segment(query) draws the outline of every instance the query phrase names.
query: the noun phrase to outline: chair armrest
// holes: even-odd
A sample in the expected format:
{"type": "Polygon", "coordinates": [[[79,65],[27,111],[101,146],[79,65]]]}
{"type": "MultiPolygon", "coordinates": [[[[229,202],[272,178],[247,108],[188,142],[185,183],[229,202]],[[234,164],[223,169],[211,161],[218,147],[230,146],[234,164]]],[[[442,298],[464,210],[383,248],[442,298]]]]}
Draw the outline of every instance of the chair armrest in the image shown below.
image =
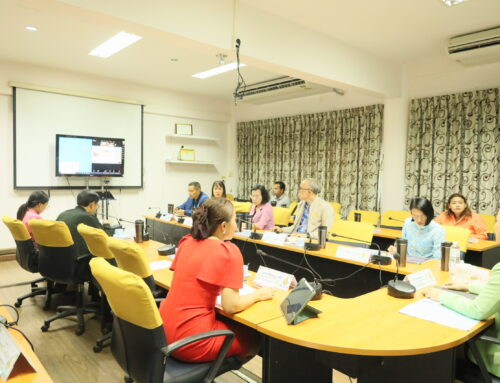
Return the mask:
{"type": "Polygon", "coordinates": [[[159,307],[161,303],[165,298],[155,298],[155,302],[157,307],[159,307]]]}
{"type": "Polygon", "coordinates": [[[88,259],[89,261],[91,257],[92,259],[92,254],[88,253],[81,255],[77,257],[77,262],[81,262],[86,260],[88,259]]]}
{"type": "Polygon", "coordinates": [[[481,335],[479,339],[485,341],[499,345],[500,345],[500,339],[498,338],[485,335],[481,335]]]}
{"type": "Polygon", "coordinates": [[[233,332],[229,330],[214,330],[187,337],[177,341],[161,349],[161,350],[167,358],[175,351],[183,347],[198,341],[209,338],[223,336],[225,337],[223,344],[218,354],[206,376],[203,382],[212,382],[215,378],[230,348],[235,336],[233,332]]]}

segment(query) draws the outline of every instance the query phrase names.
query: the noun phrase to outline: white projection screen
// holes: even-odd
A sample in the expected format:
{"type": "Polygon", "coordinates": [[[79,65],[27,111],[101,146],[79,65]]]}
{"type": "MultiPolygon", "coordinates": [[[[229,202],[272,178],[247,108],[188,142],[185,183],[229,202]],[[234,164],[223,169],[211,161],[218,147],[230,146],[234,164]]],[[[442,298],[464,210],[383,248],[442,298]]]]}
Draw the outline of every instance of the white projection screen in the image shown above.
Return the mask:
{"type": "Polygon", "coordinates": [[[100,186],[102,181],[101,177],[64,177],[56,176],[56,134],[118,138],[125,139],[124,177],[109,177],[109,188],[143,188],[143,105],[96,99],[28,89],[14,88],[14,189],[67,189],[88,186],[100,186]]]}

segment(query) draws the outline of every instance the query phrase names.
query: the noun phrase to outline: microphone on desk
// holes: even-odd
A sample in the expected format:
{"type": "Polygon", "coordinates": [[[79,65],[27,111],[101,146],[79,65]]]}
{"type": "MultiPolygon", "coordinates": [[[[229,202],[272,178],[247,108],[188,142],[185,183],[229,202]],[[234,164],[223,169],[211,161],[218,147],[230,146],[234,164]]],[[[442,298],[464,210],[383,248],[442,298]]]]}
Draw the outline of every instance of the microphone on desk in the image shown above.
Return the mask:
{"type": "Polygon", "coordinates": [[[298,265],[292,262],[288,261],[282,259],[269,254],[257,248],[256,253],[261,257],[267,257],[277,261],[286,264],[295,268],[303,270],[309,273],[313,277],[313,282],[309,282],[314,289],[316,293],[312,300],[320,300],[322,297],[322,290],[321,279],[318,279],[314,273],[309,269],[300,265],[298,265]]]}
{"type": "Polygon", "coordinates": [[[403,223],[406,221],[398,219],[392,217],[388,217],[388,219],[394,221],[398,222],[403,223]]]}
{"type": "Polygon", "coordinates": [[[397,279],[399,272],[400,254],[396,253],[392,256],[396,261],[397,267],[397,271],[395,275],[394,279],[388,282],[388,295],[398,298],[405,299],[409,299],[413,298],[416,291],[415,287],[409,283],[397,279]]]}
{"type": "Polygon", "coordinates": [[[313,251],[317,251],[321,249],[321,245],[318,243],[313,243],[312,241],[312,237],[308,231],[306,234],[309,239],[309,242],[304,243],[304,249],[306,250],[313,251]]]}
{"type": "Polygon", "coordinates": [[[350,237],[342,235],[339,235],[335,233],[330,234],[332,237],[336,237],[353,240],[367,244],[371,244],[375,245],[378,249],[378,253],[379,254],[370,256],[370,263],[381,265],[389,265],[393,262],[391,257],[381,255],[381,250],[380,246],[376,243],[367,241],[357,238],[350,237]]]}
{"type": "Polygon", "coordinates": [[[163,237],[163,238],[167,243],[157,249],[159,255],[164,256],[173,255],[175,254],[176,246],[174,241],[173,241],[168,233],[163,231],[162,233],[163,237]]]}
{"type": "MultiPolygon", "coordinates": [[[[251,230],[250,237],[251,239],[255,239],[259,240],[262,239],[263,235],[262,233],[258,233],[256,232],[256,228],[255,225],[252,232],[251,230]]],[[[251,226],[250,227],[251,229],[253,224],[252,221],[253,215],[249,215],[248,218],[250,218],[250,220],[246,220],[241,218],[239,218],[239,222],[243,222],[251,226]]]]}
{"type": "Polygon", "coordinates": [[[159,207],[154,206],[152,207],[148,207],[149,210],[154,209],[158,209],[158,211],[155,216],[156,218],[160,218],[162,214],[161,213],[161,208],[159,207]]]}

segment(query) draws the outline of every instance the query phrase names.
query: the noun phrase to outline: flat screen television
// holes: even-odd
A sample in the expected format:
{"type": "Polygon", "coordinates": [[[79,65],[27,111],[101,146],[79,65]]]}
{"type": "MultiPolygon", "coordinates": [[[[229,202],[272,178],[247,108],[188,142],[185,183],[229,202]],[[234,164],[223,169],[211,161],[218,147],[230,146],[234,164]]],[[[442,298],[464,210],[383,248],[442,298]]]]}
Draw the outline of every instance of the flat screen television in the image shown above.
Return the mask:
{"type": "Polygon", "coordinates": [[[124,161],[125,139],[119,138],[110,138],[81,136],[56,134],[56,176],[124,176],[124,161]]]}

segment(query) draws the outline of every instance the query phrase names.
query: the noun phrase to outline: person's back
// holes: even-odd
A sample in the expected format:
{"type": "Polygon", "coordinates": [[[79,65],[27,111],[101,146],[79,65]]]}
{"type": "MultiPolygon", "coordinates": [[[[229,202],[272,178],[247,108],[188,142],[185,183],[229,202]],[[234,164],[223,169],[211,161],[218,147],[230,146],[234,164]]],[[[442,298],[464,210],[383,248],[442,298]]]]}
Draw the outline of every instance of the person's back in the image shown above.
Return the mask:
{"type": "Polygon", "coordinates": [[[93,227],[103,229],[95,214],[98,206],[99,196],[94,192],[85,190],[78,194],[77,199],[78,206],[60,213],[56,220],[65,222],[71,233],[74,242],[79,254],[87,254],[89,251],[84,240],[78,232],[77,227],[80,223],[93,227]]]}

